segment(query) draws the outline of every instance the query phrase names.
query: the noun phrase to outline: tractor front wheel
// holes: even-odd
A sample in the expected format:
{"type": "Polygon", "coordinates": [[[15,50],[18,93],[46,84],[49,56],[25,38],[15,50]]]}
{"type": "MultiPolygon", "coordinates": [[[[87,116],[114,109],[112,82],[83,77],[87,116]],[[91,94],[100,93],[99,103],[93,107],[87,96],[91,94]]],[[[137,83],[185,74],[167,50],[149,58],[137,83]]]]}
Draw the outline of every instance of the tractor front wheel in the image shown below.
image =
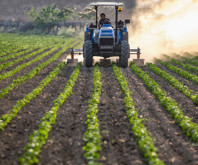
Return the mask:
{"type": "Polygon", "coordinates": [[[88,41],[85,41],[84,46],[84,52],[83,53],[85,66],[87,67],[91,67],[93,62],[92,47],[92,42],[90,40],[86,40],[88,41]]]}
{"type": "Polygon", "coordinates": [[[128,59],[130,56],[130,50],[128,42],[123,40],[121,43],[121,53],[119,61],[120,61],[120,67],[126,68],[127,66],[128,68],[128,59]]]}

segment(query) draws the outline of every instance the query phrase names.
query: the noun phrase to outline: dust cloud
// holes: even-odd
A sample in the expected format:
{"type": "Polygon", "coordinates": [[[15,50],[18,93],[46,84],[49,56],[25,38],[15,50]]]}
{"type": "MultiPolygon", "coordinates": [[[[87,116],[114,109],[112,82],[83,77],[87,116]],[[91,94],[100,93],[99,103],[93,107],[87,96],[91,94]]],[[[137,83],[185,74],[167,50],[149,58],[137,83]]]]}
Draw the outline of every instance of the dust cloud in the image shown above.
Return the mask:
{"type": "Polygon", "coordinates": [[[181,53],[186,51],[189,52],[198,52],[198,0],[141,0],[137,0],[137,4],[135,8],[131,17],[131,24],[128,28],[129,32],[129,41],[132,48],[140,47],[142,51],[141,59],[142,58],[146,59],[147,62],[152,61],[154,57],[160,57],[160,55],[164,53],[168,54],[173,53],[181,53]]]}

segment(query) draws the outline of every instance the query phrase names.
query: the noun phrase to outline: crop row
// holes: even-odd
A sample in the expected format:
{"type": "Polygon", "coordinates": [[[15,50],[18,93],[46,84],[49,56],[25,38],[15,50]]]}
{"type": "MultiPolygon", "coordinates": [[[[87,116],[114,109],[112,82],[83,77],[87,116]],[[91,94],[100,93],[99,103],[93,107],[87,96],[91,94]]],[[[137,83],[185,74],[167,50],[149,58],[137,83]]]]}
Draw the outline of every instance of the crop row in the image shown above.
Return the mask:
{"type": "Polygon", "coordinates": [[[196,84],[198,84],[198,76],[195,75],[190,73],[189,72],[175,66],[167,62],[165,62],[159,59],[155,59],[156,62],[159,63],[167,68],[172,71],[189,80],[195,83],[196,84]]]}
{"type": "MultiPolygon", "coordinates": [[[[35,50],[40,49],[38,48],[42,49],[42,47],[38,46],[40,47],[32,45],[31,46],[24,50],[18,50],[18,51],[17,53],[13,53],[13,52],[9,55],[1,57],[0,58],[0,62],[5,61],[18,57],[22,55],[28,54],[34,51],[35,50]]],[[[54,45],[54,42],[52,41],[51,40],[48,44],[43,46],[43,48],[46,47],[50,47],[48,46],[50,45],[54,45]]],[[[59,44],[64,42],[65,41],[61,41],[61,42],[55,44],[59,44]]],[[[70,40],[72,39],[67,39],[70,40]]],[[[51,47],[53,46],[50,46],[51,47]]]]}
{"type": "Polygon", "coordinates": [[[11,53],[12,52],[16,52],[20,50],[22,48],[17,48],[16,50],[16,48],[12,43],[13,39],[12,41],[12,38],[6,38],[4,35],[6,34],[0,34],[0,48],[1,52],[0,53],[0,57],[11,53]]]}
{"type": "Polygon", "coordinates": [[[173,86],[173,87],[177,89],[182,93],[184,94],[191,99],[198,105],[198,95],[194,94],[195,93],[191,90],[186,86],[185,86],[173,76],[164,71],[163,71],[154,64],[150,63],[147,63],[147,66],[154,72],[158,75],[160,76],[173,86]]]}
{"type": "MultiPolygon", "coordinates": [[[[16,59],[16,60],[6,62],[0,65],[0,72],[3,68],[4,69],[10,66],[26,59],[30,59],[28,58],[35,56],[40,53],[43,53],[41,52],[48,50],[46,49],[50,49],[54,47],[55,48],[57,48],[58,45],[60,46],[62,43],[62,42],[58,44],[55,46],[57,47],[52,46],[48,46],[40,49],[29,54],[16,59]]],[[[65,44],[69,44],[72,40],[68,40],[65,44]]],[[[22,64],[23,66],[25,65],[23,64],[22,64]]],[[[50,52],[45,52],[48,53],[50,52]]]]}
{"type": "Polygon", "coordinates": [[[149,135],[149,134],[142,122],[143,120],[138,117],[138,113],[136,109],[135,108],[135,103],[134,103],[132,98],[131,97],[132,93],[129,88],[125,78],[122,74],[119,68],[114,64],[113,67],[113,71],[121,87],[124,94],[125,104],[126,109],[126,113],[128,117],[130,124],[131,124],[133,133],[138,140],[139,148],[143,154],[146,159],[147,159],[149,164],[151,165],[155,164],[156,165],[163,165],[164,163],[158,157],[158,155],[152,139],[149,135]]]}
{"type": "Polygon", "coordinates": [[[99,159],[99,153],[101,149],[101,144],[99,126],[99,121],[97,117],[98,109],[98,105],[101,93],[102,86],[101,79],[101,75],[100,70],[98,65],[97,64],[94,68],[94,80],[93,85],[94,83],[92,99],[89,102],[88,108],[86,112],[87,114],[87,119],[86,123],[87,127],[87,130],[84,135],[83,139],[85,143],[85,145],[83,148],[83,149],[85,152],[84,156],[86,159],[89,165],[94,165],[99,164],[101,163],[97,163],[97,159],[99,159]]]}
{"type": "Polygon", "coordinates": [[[198,56],[195,56],[194,59],[197,60],[198,60],[198,56]]]}
{"type": "Polygon", "coordinates": [[[72,89],[78,77],[80,70],[81,64],[78,64],[67,82],[67,83],[64,89],[59,95],[57,99],[53,102],[53,106],[50,110],[50,111],[45,113],[44,117],[40,120],[40,123],[37,131],[36,129],[29,137],[29,141],[27,145],[26,145],[24,149],[24,153],[19,159],[20,164],[28,164],[28,165],[37,163],[39,162],[38,158],[41,151],[42,147],[46,142],[49,133],[52,128],[52,127],[56,120],[58,110],[66,100],[72,93],[72,89]]]}
{"type": "Polygon", "coordinates": [[[7,124],[11,122],[11,121],[23,107],[27,105],[31,100],[41,93],[45,86],[47,86],[58,74],[61,70],[61,68],[66,64],[62,62],[63,63],[58,64],[55,68],[46,78],[41,81],[39,85],[22,99],[17,101],[16,105],[13,108],[8,114],[2,115],[2,117],[0,119],[0,130],[4,130],[3,129],[7,124]]]}
{"type": "Polygon", "coordinates": [[[20,53],[21,51],[25,51],[25,49],[24,48],[12,49],[14,48],[9,48],[6,46],[3,48],[1,48],[0,60],[2,58],[4,58],[4,55],[5,56],[16,53],[20,53]],[[2,57],[2,56],[3,56],[3,57],[2,57]]]}
{"type": "Polygon", "coordinates": [[[75,42],[70,45],[63,48],[52,56],[51,58],[44,62],[40,64],[36,67],[33,69],[28,73],[13,80],[13,81],[9,86],[5,88],[0,90],[0,98],[1,98],[7,94],[17,86],[29,79],[33,78],[35,75],[39,74],[41,70],[52,62],[59,58],[61,54],[62,54],[70,47],[71,47],[75,46],[78,42],[79,41],[75,42]]]}
{"type": "Polygon", "coordinates": [[[187,53],[186,51],[185,55],[186,55],[194,60],[198,60],[198,52],[194,52],[193,54],[191,53],[187,53]]]}
{"type": "MultiPolygon", "coordinates": [[[[8,37],[7,33],[0,33],[0,46],[1,50],[4,50],[0,52],[0,55],[4,53],[5,52],[7,51],[5,50],[10,50],[14,48],[13,45],[14,41],[18,40],[17,39],[17,36],[15,39],[12,37],[8,37]]],[[[14,35],[9,35],[12,36],[14,35]]]]}
{"type": "Polygon", "coordinates": [[[47,56],[48,56],[59,49],[64,46],[66,46],[72,41],[70,41],[65,44],[64,45],[60,44],[56,45],[55,47],[48,51],[36,57],[30,61],[26,62],[28,63],[24,63],[20,65],[19,65],[15,68],[9,71],[2,74],[0,74],[0,80],[2,80],[12,76],[23,69],[32,64],[38,61],[47,56]]]}
{"type": "Polygon", "coordinates": [[[17,34],[1,33],[0,34],[0,56],[5,56],[10,54],[19,52],[25,50],[29,48],[40,48],[49,45],[53,44],[53,45],[57,43],[62,42],[65,40],[69,39],[70,38],[66,38],[51,36],[44,36],[28,35],[26,36],[17,34]]]}
{"type": "Polygon", "coordinates": [[[192,119],[184,115],[182,111],[178,106],[176,101],[173,99],[169,97],[167,97],[165,91],[163,91],[160,87],[157,82],[150,78],[148,74],[147,74],[138,67],[133,63],[131,63],[131,68],[135,73],[137,75],[144,81],[144,83],[153,93],[159,100],[162,106],[169,112],[171,116],[180,126],[185,134],[193,141],[197,143],[198,143],[198,125],[195,123],[194,123],[191,121],[192,119]]]}
{"type": "Polygon", "coordinates": [[[166,57],[168,59],[172,62],[185,68],[190,71],[197,73],[198,73],[198,67],[190,65],[191,64],[186,64],[178,60],[172,58],[166,55],[163,57],[166,57]]]}
{"type": "Polygon", "coordinates": [[[15,58],[24,54],[29,53],[30,53],[36,49],[37,48],[32,47],[31,48],[21,51],[17,53],[12,54],[5,56],[4,56],[0,58],[0,62],[9,60],[13,58],[15,58]]]}
{"type": "Polygon", "coordinates": [[[24,60],[34,56],[40,53],[41,53],[47,49],[53,48],[52,47],[51,45],[50,47],[42,48],[29,54],[16,59],[16,60],[6,62],[1,64],[0,67],[0,72],[3,68],[4,69],[12,65],[24,60]]]}
{"type": "Polygon", "coordinates": [[[55,51],[56,51],[60,48],[60,44],[58,47],[53,48],[50,50],[38,56],[30,61],[26,62],[28,63],[24,63],[20,65],[19,65],[15,68],[11,70],[4,73],[0,74],[0,80],[2,80],[8,78],[12,76],[18,72],[19,72],[23,69],[32,64],[38,61],[47,56],[48,56],[55,51]]]}
{"type": "Polygon", "coordinates": [[[191,63],[189,64],[197,65],[198,67],[198,61],[196,60],[190,59],[182,56],[176,55],[176,57],[178,57],[185,61],[186,62],[191,63]]]}

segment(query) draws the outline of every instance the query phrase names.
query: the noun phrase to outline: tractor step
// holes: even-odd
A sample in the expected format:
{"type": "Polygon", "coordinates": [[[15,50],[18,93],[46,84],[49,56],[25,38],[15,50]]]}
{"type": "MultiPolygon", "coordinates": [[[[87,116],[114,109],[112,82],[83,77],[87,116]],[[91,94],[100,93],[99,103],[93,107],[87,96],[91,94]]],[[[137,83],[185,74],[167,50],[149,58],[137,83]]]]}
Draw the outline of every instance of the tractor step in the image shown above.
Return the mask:
{"type": "Polygon", "coordinates": [[[144,66],[144,59],[133,59],[133,62],[138,66],[144,66]]]}

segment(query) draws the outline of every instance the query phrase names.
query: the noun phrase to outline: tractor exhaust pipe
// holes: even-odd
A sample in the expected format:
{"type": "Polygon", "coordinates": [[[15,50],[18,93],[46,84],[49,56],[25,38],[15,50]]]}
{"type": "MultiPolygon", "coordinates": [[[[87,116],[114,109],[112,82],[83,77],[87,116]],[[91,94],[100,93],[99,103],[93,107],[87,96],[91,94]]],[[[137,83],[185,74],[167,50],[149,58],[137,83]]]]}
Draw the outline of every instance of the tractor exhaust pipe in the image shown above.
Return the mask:
{"type": "Polygon", "coordinates": [[[117,38],[118,24],[118,6],[115,6],[115,13],[116,11],[115,15],[116,13],[115,20],[116,27],[115,32],[115,43],[117,43],[117,38]]]}

